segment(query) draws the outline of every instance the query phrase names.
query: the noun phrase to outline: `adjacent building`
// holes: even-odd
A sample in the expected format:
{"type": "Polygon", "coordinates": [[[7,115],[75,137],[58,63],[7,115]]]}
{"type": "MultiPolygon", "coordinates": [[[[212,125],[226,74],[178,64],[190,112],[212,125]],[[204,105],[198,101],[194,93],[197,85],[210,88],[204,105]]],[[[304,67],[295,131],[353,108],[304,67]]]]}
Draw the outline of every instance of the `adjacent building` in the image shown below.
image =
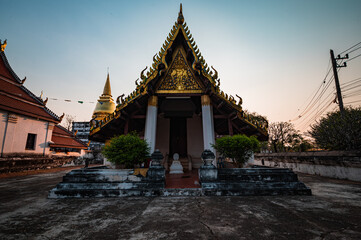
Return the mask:
{"type": "Polygon", "coordinates": [[[0,143],[1,157],[13,155],[49,155],[61,152],[68,154],[72,152],[76,155],[82,155],[81,149],[88,149],[85,144],[75,138],[74,134],[65,130],[59,125],[64,115],[60,117],[46,107],[47,99],[44,100],[40,97],[35,96],[31,91],[24,86],[26,78],[20,79],[11,67],[5,55],[6,41],[2,42],[0,41],[0,120],[0,143]]]}
{"type": "Polygon", "coordinates": [[[51,140],[54,126],[61,122],[61,117],[59,117],[46,107],[47,100],[43,101],[41,98],[36,96],[24,86],[26,78],[20,79],[12,69],[5,55],[6,41],[2,43],[0,42],[1,45],[0,58],[0,138],[1,156],[15,153],[38,154],[48,155],[50,150],[49,143],[51,140]]]}

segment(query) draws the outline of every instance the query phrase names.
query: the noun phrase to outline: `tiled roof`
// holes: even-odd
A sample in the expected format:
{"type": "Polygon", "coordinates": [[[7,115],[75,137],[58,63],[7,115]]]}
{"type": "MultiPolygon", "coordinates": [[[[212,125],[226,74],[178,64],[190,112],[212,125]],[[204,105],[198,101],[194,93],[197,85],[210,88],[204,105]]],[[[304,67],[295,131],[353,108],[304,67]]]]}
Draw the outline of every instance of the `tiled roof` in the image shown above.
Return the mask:
{"type": "Polygon", "coordinates": [[[59,123],[60,119],[57,115],[47,108],[41,99],[37,97],[23,85],[23,83],[12,69],[8,62],[4,52],[0,52],[0,109],[17,113],[24,115],[41,119],[48,121],[51,121],[55,123],[59,123]]]}
{"type": "Polygon", "coordinates": [[[83,142],[80,140],[76,138],[72,132],[68,131],[60,125],[56,125],[53,130],[52,139],[51,141],[54,142],[49,145],[52,147],[63,147],[70,148],[87,149],[87,145],[83,142]]]}

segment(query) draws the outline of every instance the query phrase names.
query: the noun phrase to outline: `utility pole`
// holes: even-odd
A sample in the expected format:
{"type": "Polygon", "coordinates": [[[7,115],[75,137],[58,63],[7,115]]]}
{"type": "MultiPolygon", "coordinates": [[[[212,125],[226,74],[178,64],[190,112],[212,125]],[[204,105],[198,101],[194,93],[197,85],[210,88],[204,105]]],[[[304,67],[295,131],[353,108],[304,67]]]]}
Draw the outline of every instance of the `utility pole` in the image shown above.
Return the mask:
{"type": "Polygon", "coordinates": [[[339,81],[338,75],[337,68],[346,67],[347,67],[346,62],[341,66],[337,65],[337,64],[336,60],[347,59],[348,59],[348,54],[346,54],[346,56],[342,58],[341,58],[339,54],[335,60],[333,49],[330,50],[331,59],[333,70],[335,82],[337,93],[338,100],[340,111],[342,114],[344,110],[344,109],[342,97],[341,90],[340,86],[339,81]]]}

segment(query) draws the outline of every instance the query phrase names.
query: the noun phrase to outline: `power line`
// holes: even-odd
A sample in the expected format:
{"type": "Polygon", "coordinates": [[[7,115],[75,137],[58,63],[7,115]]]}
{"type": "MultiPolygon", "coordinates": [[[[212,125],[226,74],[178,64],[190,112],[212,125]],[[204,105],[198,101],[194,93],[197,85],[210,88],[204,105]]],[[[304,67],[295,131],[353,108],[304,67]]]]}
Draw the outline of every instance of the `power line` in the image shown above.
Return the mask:
{"type": "Polygon", "coordinates": [[[329,107],[333,102],[334,104],[334,101],[331,101],[329,104],[316,113],[316,115],[312,118],[305,124],[303,126],[302,131],[306,130],[310,125],[313,122],[323,114],[329,107]]]}
{"type": "Polygon", "coordinates": [[[361,48],[361,46],[357,48],[352,50],[353,51],[349,51],[348,54],[349,54],[361,48]]]}
{"type": "Polygon", "coordinates": [[[361,44],[361,42],[360,42],[356,44],[342,52],[339,54],[342,54],[355,47],[360,44],[361,44]]]}
{"type": "MultiPolygon", "coordinates": [[[[303,111],[299,114],[297,115],[299,116],[293,119],[289,121],[292,121],[290,122],[298,120],[304,113],[308,107],[312,102],[313,100],[316,96],[319,91],[324,83],[332,68],[330,68],[331,60],[329,60],[328,65],[326,69],[328,69],[326,74],[320,85],[317,90],[314,94],[312,98],[308,104],[303,111]]],[[[300,109],[302,108],[304,104],[309,100],[312,95],[312,93],[307,99],[301,106],[300,109]]]]}
{"type": "Polygon", "coordinates": [[[344,62],[348,62],[352,60],[361,56],[361,54],[360,54],[356,56],[352,58],[351,58],[344,62]]]}
{"type": "MultiPolygon", "coordinates": [[[[319,109],[315,108],[310,112],[309,117],[303,119],[297,124],[301,125],[305,125],[303,124],[310,121],[309,120],[314,118],[317,114],[319,111],[319,109]]],[[[329,93],[327,97],[321,102],[320,103],[319,105],[322,105],[321,109],[323,109],[326,103],[330,101],[334,101],[334,96],[330,96],[335,93],[332,92],[330,93],[329,93]]]]}
{"type": "Polygon", "coordinates": [[[358,96],[361,95],[361,90],[353,92],[352,92],[348,94],[344,95],[344,98],[349,98],[354,96],[358,96]]]}
{"type": "Polygon", "coordinates": [[[298,118],[296,118],[290,121],[296,121],[301,118],[305,116],[316,104],[323,95],[330,85],[331,82],[333,77],[330,78],[324,87],[320,94],[316,99],[314,98],[318,95],[317,94],[321,88],[325,83],[325,80],[328,75],[330,72],[331,68],[330,68],[322,82],[320,86],[314,95],[309,103],[303,111],[299,114],[298,118]]]}
{"type": "Polygon", "coordinates": [[[331,77],[324,87],[320,94],[315,100],[312,104],[307,110],[307,111],[304,112],[303,116],[307,116],[306,115],[317,103],[322,97],[328,89],[333,79],[333,77],[331,77]]]}
{"type": "Polygon", "coordinates": [[[342,84],[341,83],[341,87],[346,86],[352,83],[361,81],[361,77],[359,78],[357,78],[353,80],[346,82],[342,84]]]}
{"type": "Polygon", "coordinates": [[[355,86],[351,85],[344,88],[343,91],[347,91],[352,90],[361,86],[361,83],[357,82],[354,84],[359,84],[355,86]]]}
{"type": "Polygon", "coordinates": [[[361,100],[356,100],[358,101],[354,101],[345,103],[346,104],[350,104],[354,103],[361,102],[361,100]]]}

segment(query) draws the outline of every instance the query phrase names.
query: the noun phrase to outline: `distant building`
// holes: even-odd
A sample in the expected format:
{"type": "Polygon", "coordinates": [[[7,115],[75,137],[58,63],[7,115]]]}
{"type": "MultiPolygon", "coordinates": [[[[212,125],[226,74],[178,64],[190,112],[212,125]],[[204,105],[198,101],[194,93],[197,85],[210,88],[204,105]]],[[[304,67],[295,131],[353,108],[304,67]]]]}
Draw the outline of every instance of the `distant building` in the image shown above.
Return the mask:
{"type": "Polygon", "coordinates": [[[104,144],[102,143],[91,141],[89,142],[90,125],[90,123],[88,122],[73,122],[72,125],[72,131],[75,135],[76,132],[76,137],[82,141],[87,144],[89,143],[88,149],[89,150],[100,150],[101,148],[104,144]]]}

